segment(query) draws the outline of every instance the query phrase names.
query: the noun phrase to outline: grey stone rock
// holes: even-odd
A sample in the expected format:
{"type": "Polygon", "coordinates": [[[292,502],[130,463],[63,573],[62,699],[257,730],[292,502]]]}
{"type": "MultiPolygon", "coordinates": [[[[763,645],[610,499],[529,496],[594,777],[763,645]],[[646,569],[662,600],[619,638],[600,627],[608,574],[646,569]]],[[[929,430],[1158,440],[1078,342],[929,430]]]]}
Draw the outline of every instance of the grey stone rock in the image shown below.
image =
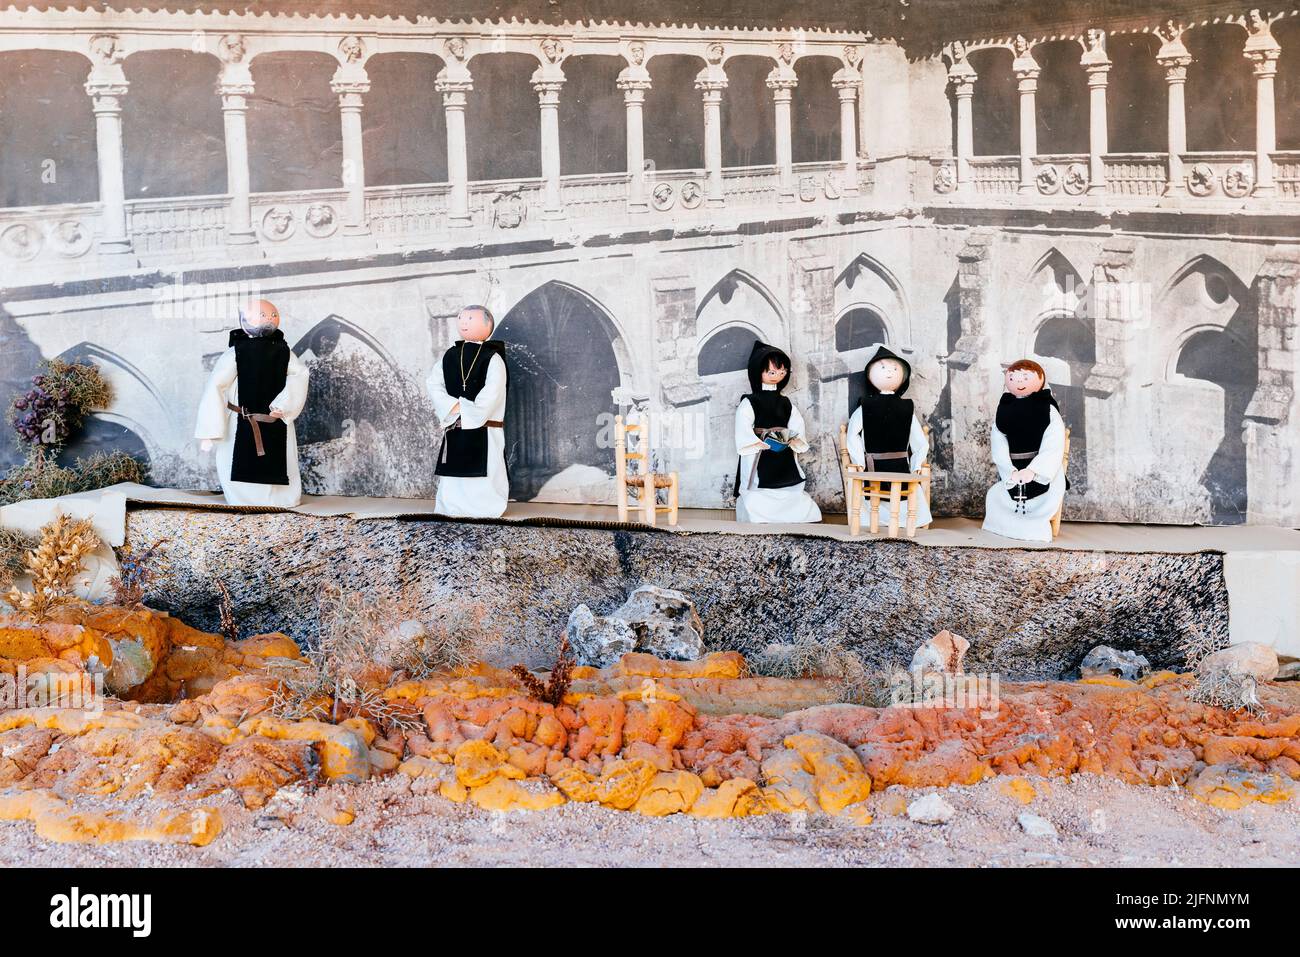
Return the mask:
{"type": "Polygon", "coordinates": [[[963,661],[970,644],[968,640],[947,630],[942,630],[920,646],[913,655],[909,669],[913,673],[940,672],[945,674],[958,675],[963,674],[963,661]]]}
{"type": "Polygon", "coordinates": [[[1281,681],[1296,680],[1300,680],[1300,660],[1290,660],[1279,664],[1279,669],[1275,680],[1281,681]]]}
{"type": "Polygon", "coordinates": [[[623,654],[635,650],[637,637],[635,632],[627,622],[616,618],[596,616],[585,604],[579,604],[570,614],[566,631],[570,646],[578,663],[595,667],[606,667],[616,663],[623,654]]]}
{"type": "Polygon", "coordinates": [[[1086,655],[1080,665],[1081,677],[1115,676],[1128,680],[1135,681],[1150,672],[1150,663],[1145,657],[1130,651],[1119,650],[1107,645],[1098,645],[1086,655]]]}
{"type": "Polygon", "coordinates": [[[1227,638],[1228,606],[1221,553],[1174,554],[923,546],[906,540],[796,539],[810,573],[799,575],[792,560],[790,535],[695,533],[393,519],[363,520],[284,513],[227,513],[194,509],[133,508],[128,514],[127,543],[139,548],[166,536],[172,572],[146,594],[146,603],[207,631],[220,631],[218,577],[228,584],[242,635],[282,630],[304,644],[316,637],[318,595],[324,586],[397,593],[418,608],[414,617],[433,622],[463,617],[499,640],[487,658],[491,664],[548,668],[554,661],[557,641],[576,605],[614,609],[639,585],[649,581],[689,595],[705,628],[706,649],[758,654],[769,644],[814,641],[839,633],[868,670],[889,671],[908,663],[917,646],[944,628],[954,628],[972,640],[963,665],[968,673],[997,672],[1003,680],[1046,680],[1076,674],[1080,659],[1098,643],[1127,648],[1147,658],[1154,668],[1185,667],[1183,622],[1197,619],[1212,638],[1227,638]]]}
{"type": "Polygon", "coordinates": [[[955,814],[955,809],[938,794],[929,794],[910,803],[907,808],[907,817],[913,822],[931,825],[939,825],[948,823],[955,814]]]}
{"type": "Polygon", "coordinates": [[[634,590],[628,598],[610,617],[624,621],[635,631],[637,638],[637,650],[662,658],[680,660],[695,660],[704,653],[703,625],[692,601],[682,592],[653,585],[642,585],[634,590]]]}
{"type": "Polygon", "coordinates": [[[107,670],[104,677],[105,688],[114,695],[122,695],[144,682],[151,674],[155,664],[141,639],[108,639],[113,652],[112,664],[107,670]]]}
{"type": "Polygon", "coordinates": [[[1021,813],[1017,819],[1019,825],[1023,832],[1031,837],[1054,838],[1058,837],[1058,833],[1052,822],[1036,814],[1027,811],[1021,813]]]}
{"type": "Polygon", "coordinates": [[[1223,672],[1233,675],[1249,676],[1259,681],[1272,681],[1277,677],[1279,669],[1278,656],[1272,647],[1257,642],[1243,642],[1218,651],[1204,658],[1198,667],[1198,671],[1204,674],[1223,672]]]}

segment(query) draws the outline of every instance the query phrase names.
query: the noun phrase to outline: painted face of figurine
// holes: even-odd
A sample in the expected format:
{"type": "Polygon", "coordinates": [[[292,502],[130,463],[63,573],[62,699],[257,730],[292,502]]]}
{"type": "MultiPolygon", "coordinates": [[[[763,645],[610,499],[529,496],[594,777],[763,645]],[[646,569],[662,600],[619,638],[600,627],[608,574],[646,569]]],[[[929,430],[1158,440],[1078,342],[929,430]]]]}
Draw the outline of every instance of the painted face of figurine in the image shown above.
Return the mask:
{"type": "Polygon", "coordinates": [[[1024,369],[1020,369],[1013,371],[1007,371],[1004,375],[1006,390],[1018,398],[1023,398],[1041,389],[1044,384],[1043,377],[1032,370],[1024,369]]]}
{"type": "Polygon", "coordinates": [[[241,327],[248,336],[255,337],[264,336],[276,330],[280,323],[280,316],[276,307],[269,300],[259,299],[250,302],[240,309],[240,321],[241,327]]]}
{"type": "Polygon", "coordinates": [[[487,313],[481,308],[465,308],[458,314],[458,330],[462,339],[468,342],[484,342],[491,336],[494,327],[494,323],[487,313]]]}
{"type": "Polygon", "coordinates": [[[872,364],[868,374],[869,381],[882,393],[895,392],[901,387],[906,377],[906,371],[901,363],[893,359],[883,359],[872,364]]]}
{"type": "Polygon", "coordinates": [[[778,385],[787,377],[789,370],[786,368],[778,366],[771,362],[769,363],[762,373],[762,383],[769,385],[778,385]]]}

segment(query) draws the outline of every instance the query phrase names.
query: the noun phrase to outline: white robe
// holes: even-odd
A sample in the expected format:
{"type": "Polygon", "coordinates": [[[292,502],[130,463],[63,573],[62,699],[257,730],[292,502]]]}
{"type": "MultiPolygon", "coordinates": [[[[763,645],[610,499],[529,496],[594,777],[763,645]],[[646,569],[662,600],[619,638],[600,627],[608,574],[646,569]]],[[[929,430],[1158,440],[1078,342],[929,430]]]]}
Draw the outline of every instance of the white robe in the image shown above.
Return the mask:
{"type": "MultiPolygon", "coordinates": [[[[859,405],[849,419],[846,438],[850,459],[858,469],[865,468],[865,443],[863,435],[862,409],[859,405]]],[[[929,449],[928,440],[917,418],[913,414],[909,437],[910,455],[908,465],[910,471],[916,473],[927,458],[929,449]]],[[[915,509],[917,528],[931,524],[932,518],[929,504],[924,493],[919,490],[906,500],[900,514],[900,524],[906,525],[907,509],[915,509]]],[[[878,504],[879,522],[887,528],[890,521],[890,503],[886,500],[878,504]]],[[[869,521],[869,514],[864,518],[869,521]]]]}
{"type": "Polygon", "coordinates": [[[300,504],[302,495],[294,421],[301,412],[307,399],[309,375],[307,367],[296,354],[290,353],[285,387],[270,403],[270,410],[281,412],[286,425],[286,461],[289,485],[276,485],[231,481],[237,414],[227,408],[227,403],[239,405],[235,348],[229,347],[218,359],[209,378],[200,401],[195,434],[196,440],[214,440],[219,479],[226,502],[232,505],[291,508],[300,504]]]}
{"type": "MultiPolygon", "coordinates": [[[[740,457],[739,470],[740,491],[736,505],[737,521],[753,523],[813,523],[821,521],[821,514],[817,505],[805,491],[805,483],[778,489],[760,488],[756,483],[750,488],[750,480],[760,453],[767,445],[754,434],[754,410],[749,401],[742,399],[736,411],[735,437],[737,450],[740,457]]],[[[797,408],[792,404],[788,425],[789,431],[795,436],[789,444],[796,454],[807,452],[809,445],[803,436],[804,422],[797,408]]],[[[801,476],[805,474],[795,461],[801,476]]]]}
{"type": "MultiPolygon", "coordinates": [[[[497,518],[506,511],[509,493],[509,482],[505,464],[505,440],[503,428],[488,428],[487,433],[487,475],[482,477],[439,476],[435,504],[436,513],[452,517],[497,518]]],[[[484,386],[473,400],[449,396],[446,388],[441,360],[427,378],[427,387],[441,424],[445,428],[459,418],[462,429],[481,428],[487,421],[505,421],[507,372],[503,359],[494,353],[490,358],[484,386]],[[457,411],[451,410],[459,403],[457,411]]]]}
{"type": "Polygon", "coordinates": [[[1016,468],[1012,462],[1006,436],[994,425],[991,438],[992,458],[1001,480],[987,491],[984,530],[1006,538],[1050,543],[1052,539],[1051,522],[1065,495],[1065,472],[1063,465],[1065,442],[1065,426],[1058,410],[1052,406],[1049,410],[1049,423],[1041,440],[1039,452],[1025,467],[1034,472],[1038,480],[1047,482],[1049,487],[1047,492],[1025,502],[1025,513],[1016,513],[1016,503],[1008,493],[1007,479],[1016,468]]]}

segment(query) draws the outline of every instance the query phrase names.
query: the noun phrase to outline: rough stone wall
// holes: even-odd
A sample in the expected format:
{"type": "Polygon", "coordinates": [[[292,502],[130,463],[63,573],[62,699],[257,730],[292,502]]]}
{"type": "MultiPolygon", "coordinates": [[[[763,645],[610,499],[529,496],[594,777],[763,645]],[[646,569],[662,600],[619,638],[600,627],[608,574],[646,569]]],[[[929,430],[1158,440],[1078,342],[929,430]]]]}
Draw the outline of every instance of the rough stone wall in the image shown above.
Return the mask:
{"type": "Polygon", "coordinates": [[[131,511],[127,539],[137,545],[165,536],[171,540],[172,577],[146,599],[197,627],[219,630],[216,575],[230,585],[242,633],[288,630],[301,642],[311,639],[317,596],[326,584],[370,592],[397,591],[436,618],[474,624],[504,640],[493,652],[499,663],[549,664],[571,609],[583,601],[599,614],[613,610],[635,586],[647,582],[681,590],[697,603],[709,649],[753,653],[770,643],[841,637],[873,669],[908,664],[917,644],[946,627],[971,639],[966,668],[1016,679],[1050,679],[1067,674],[1095,644],[1106,643],[1144,653],[1157,668],[1182,664],[1181,642],[1191,633],[1226,640],[1228,611],[1221,554],[1168,555],[927,547],[903,541],[847,542],[811,537],[699,534],[400,520],[365,521],[284,514],[229,514],[177,509],[131,511]]]}

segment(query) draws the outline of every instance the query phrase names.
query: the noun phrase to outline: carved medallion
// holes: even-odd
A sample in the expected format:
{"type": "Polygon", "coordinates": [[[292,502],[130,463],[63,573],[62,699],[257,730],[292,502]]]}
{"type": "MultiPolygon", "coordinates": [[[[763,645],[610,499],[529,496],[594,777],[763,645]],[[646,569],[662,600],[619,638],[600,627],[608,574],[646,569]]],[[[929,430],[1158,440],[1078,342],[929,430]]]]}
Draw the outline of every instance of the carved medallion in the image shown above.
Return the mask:
{"type": "Polygon", "coordinates": [[[525,201],[518,189],[502,189],[496,194],[492,201],[493,219],[493,225],[498,228],[505,229],[512,229],[517,228],[525,222],[527,210],[525,201]]]}
{"type": "Polygon", "coordinates": [[[338,217],[333,207],[324,203],[317,203],[309,206],[304,215],[304,227],[307,233],[316,238],[323,238],[333,234],[338,226],[338,217]]]}
{"type": "Polygon", "coordinates": [[[818,185],[816,177],[809,175],[804,175],[800,177],[798,185],[798,194],[801,201],[807,202],[811,202],[816,199],[818,191],[818,185]]]}
{"type": "Polygon", "coordinates": [[[1213,167],[1206,163],[1196,163],[1188,173],[1187,183],[1188,191],[1195,196],[1208,196],[1216,190],[1217,180],[1213,167]]]}
{"type": "Polygon", "coordinates": [[[69,258],[80,257],[90,250],[93,240],[92,232],[80,220],[63,220],[53,225],[49,232],[51,246],[59,255],[69,258]]]}
{"type": "Polygon", "coordinates": [[[953,192],[956,188],[957,184],[956,173],[952,166],[945,164],[938,167],[935,172],[934,179],[934,188],[937,193],[946,194],[953,192]]]}
{"type": "Polygon", "coordinates": [[[831,170],[825,177],[823,184],[823,192],[827,199],[834,200],[840,198],[842,192],[840,181],[840,173],[831,170]]]}
{"type": "Polygon", "coordinates": [[[651,192],[651,201],[654,208],[661,211],[671,208],[677,199],[672,183],[662,182],[655,185],[651,192]]]}
{"type": "Polygon", "coordinates": [[[274,241],[282,241],[292,236],[295,230],[295,223],[293,211],[289,208],[284,206],[273,206],[263,215],[261,226],[261,232],[268,239],[274,241]]]}
{"type": "Polygon", "coordinates": [[[43,243],[43,238],[40,232],[35,226],[25,223],[15,223],[0,233],[0,249],[7,257],[21,261],[31,260],[39,253],[43,243]]]}
{"type": "Polygon", "coordinates": [[[700,206],[704,199],[704,190],[702,184],[697,181],[691,180],[683,183],[680,188],[680,198],[681,204],[684,208],[693,209],[700,206]]]}
{"type": "Polygon", "coordinates": [[[1089,183],[1088,168],[1082,164],[1075,163],[1069,165],[1066,169],[1063,181],[1063,187],[1066,193],[1073,195],[1079,195],[1085,192],[1089,183]]]}
{"type": "Polygon", "coordinates": [[[1254,185],[1253,168],[1248,164],[1243,163],[1232,166],[1223,174],[1223,190],[1226,195],[1235,198],[1241,198],[1247,196],[1251,191],[1254,185]]]}
{"type": "Polygon", "coordinates": [[[1041,194],[1050,195],[1057,193],[1061,186],[1061,176],[1056,166],[1048,164],[1039,168],[1035,177],[1038,188],[1041,194]]]}

